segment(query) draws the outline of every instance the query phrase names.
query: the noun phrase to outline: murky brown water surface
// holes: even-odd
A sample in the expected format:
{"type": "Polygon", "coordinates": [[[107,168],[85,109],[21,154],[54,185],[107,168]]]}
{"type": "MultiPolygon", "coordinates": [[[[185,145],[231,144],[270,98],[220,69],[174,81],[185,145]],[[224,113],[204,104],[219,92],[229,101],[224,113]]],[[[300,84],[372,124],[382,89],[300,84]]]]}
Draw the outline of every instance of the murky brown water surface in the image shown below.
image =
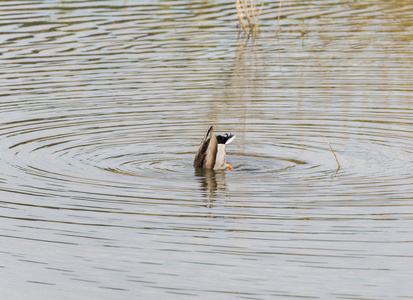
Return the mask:
{"type": "Polygon", "coordinates": [[[411,1],[331,1],[283,1],[279,34],[275,37],[279,2],[270,2],[264,7],[259,36],[248,39],[238,34],[234,1],[34,1],[1,1],[0,6],[0,262],[2,299],[386,299],[413,299],[413,6],[411,1]],[[238,136],[228,148],[228,159],[238,170],[215,173],[196,173],[191,164],[196,150],[210,124],[220,133],[231,132],[238,136]],[[337,164],[323,134],[336,151],[342,169],[337,164]]]}

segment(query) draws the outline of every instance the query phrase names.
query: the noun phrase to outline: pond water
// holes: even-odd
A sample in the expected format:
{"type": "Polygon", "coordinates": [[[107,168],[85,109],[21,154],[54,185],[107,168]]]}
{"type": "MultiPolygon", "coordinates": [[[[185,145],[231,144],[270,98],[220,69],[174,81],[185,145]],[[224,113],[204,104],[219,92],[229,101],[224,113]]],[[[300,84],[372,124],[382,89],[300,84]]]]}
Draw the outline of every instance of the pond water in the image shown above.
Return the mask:
{"type": "Polygon", "coordinates": [[[90,1],[24,0],[0,3],[0,208],[0,262],[2,299],[413,299],[413,41],[413,4],[404,0],[318,1],[288,1],[266,3],[260,19],[261,30],[254,38],[239,33],[234,2],[227,0],[164,1],[158,0],[90,1]],[[227,159],[236,169],[222,172],[195,172],[191,162],[204,135],[212,124],[217,133],[236,133],[236,138],[227,148],[227,159]],[[334,149],[341,167],[337,163],[324,135],[334,149]]]}

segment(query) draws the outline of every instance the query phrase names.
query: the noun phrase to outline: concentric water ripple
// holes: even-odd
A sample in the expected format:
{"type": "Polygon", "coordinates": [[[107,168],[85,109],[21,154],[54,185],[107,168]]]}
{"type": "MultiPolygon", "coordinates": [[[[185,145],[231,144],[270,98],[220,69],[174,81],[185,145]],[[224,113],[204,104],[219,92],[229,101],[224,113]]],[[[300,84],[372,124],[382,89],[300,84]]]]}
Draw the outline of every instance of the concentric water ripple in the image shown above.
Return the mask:
{"type": "Polygon", "coordinates": [[[5,299],[91,299],[217,298],[222,299],[412,299],[412,271],[413,141],[412,6],[407,1],[286,1],[265,3],[260,20],[260,34],[248,38],[238,33],[234,2],[227,1],[3,1],[0,5],[0,155],[0,267],[4,275],[0,295],[5,299]],[[227,159],[236,169],[229,171],[194,170],[191,164],[200,142],[211,124],[217,133],[236,133],[236,139],[227,147],[227,159]],[[324,135],[337,154],[338,165],[324,135]]]}

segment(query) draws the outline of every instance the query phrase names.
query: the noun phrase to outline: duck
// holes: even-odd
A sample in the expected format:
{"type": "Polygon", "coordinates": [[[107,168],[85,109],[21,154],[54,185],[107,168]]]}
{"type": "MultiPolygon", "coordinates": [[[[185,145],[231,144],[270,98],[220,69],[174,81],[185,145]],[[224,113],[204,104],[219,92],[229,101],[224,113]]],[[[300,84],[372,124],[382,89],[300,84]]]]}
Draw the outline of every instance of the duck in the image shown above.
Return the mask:
{"type": "Polygon", "coordinates": [[[200,145],[195,157],[193,164],[195,168],[201,168],[217,170],[223,170],[228,167],[231,171],[233,168],[230,164],[226,163],[226,146],[235,139],[235,135],[230,134],[220,135],[216,136],[213,131],[213,126],[211,126],[207,132],[200,145]]]}

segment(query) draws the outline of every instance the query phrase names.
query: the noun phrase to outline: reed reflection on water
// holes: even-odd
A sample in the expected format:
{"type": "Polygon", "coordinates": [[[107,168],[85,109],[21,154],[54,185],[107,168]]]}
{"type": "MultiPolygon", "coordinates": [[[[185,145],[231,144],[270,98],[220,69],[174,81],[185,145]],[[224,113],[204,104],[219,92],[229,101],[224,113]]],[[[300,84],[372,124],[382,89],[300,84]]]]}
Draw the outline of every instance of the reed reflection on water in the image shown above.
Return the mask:
{"type": "Polygon", "coordinates": [[[266,3],[261,14],[259,32],[249,38],[238,31],[234,1],[30,1],[2,1],[1,6],[0,105],[0,267],[3,275],[0,293],[3,299],[92,299],[157,299],[161,298],[278,299],[310,298],[333,299],[412,299],[412,265],[413,133],[411,34],[413,9],[408,1],[287,1],[266,3]],[[235,171],[194,170],[192,163],[201,138],[212,124],[220,132],[231,132],[238,136],[227,150],[227,158],[235,171]],[[332,144],[341,166],[340,170],[324,137],[332,144]]]}

